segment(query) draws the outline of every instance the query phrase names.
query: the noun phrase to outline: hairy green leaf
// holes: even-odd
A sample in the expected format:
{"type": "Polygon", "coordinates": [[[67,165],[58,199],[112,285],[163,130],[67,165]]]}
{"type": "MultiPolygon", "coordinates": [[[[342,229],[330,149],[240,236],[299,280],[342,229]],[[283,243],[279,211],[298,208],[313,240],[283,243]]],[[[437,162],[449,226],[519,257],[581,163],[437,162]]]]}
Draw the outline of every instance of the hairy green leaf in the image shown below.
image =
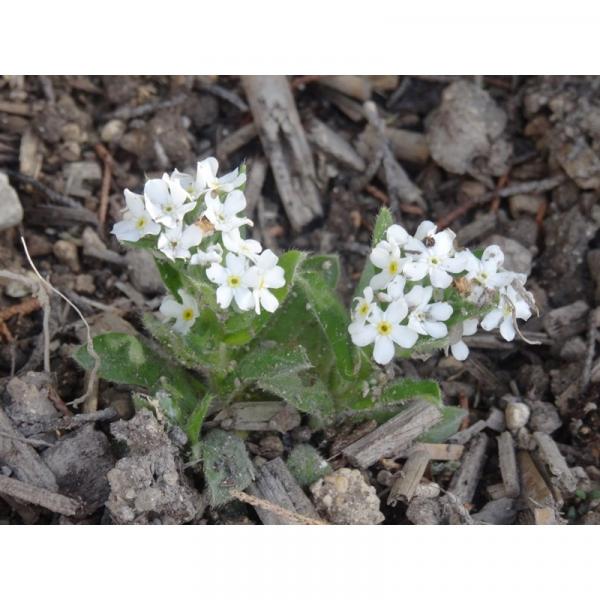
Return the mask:
{"type": "Polygon", "coordinates": [[[215,397],[212,393],[206,393],[187,419],[185,430],[191,444],[195,444],[199,439],[202,425],[208,413],[211,404],[215,397]]]}
{"type": "Polygon", "coordinates": [[[251,484],[254,479],[254,468],[243,442],[239,437],[225,432],[216,428],[205,436],[199,447],[203,463],[203,470],[208,490],[210,504],[214,507],[222,505],[232,500],[231,490],[243,490],[251,484]]]}
{"type": "Polygon", "coordinates": [[[419,441],[429,443],[442,443],[458,432],[462,421],[467,414],[467,411],[461,408],[453,406],[441,406],[442,420],[418,438],[419,441]]]}
{"type": "MultiPolygon", "coordinates": [[[[100,358],[99,377],[117,383],[137,385],[147,388],[154,388],[165,368],[164,360],[136,337],[122,333],[106,333],[96,336],[93,340],[93,348],[100,358]]],[[[74,353],[74,359],[84,368],[89,370],[93,368],[95,361],[89,354],[84,344],[74,353]]]]}
{"type": "Polygon", "coordinates": [[[154,256],[157,267],[162,280],[165,286],[174,297],[180,302],[179,291],[183,286],[181,274],[175,262],[154,256]]]}
{"type": "Polygon", "coordinates": [[[338,283],[341,271],[341,267],[339,258],[337,255],[329,254],[323,255],[313,255],[306,258],[302,265],[302,271],[311,271],[320,273],[323,278],[331,289],[335,289],[338,283]]]}
{"type": "Polygon", "coordinates": [[[332,467],[320,454],[314,447],[308,444],[299,444],[291,451],[287,461],[287,466],[290,471],[301,487],[305,487],[309,486],[326,475],[332,472],[332,467]]]}

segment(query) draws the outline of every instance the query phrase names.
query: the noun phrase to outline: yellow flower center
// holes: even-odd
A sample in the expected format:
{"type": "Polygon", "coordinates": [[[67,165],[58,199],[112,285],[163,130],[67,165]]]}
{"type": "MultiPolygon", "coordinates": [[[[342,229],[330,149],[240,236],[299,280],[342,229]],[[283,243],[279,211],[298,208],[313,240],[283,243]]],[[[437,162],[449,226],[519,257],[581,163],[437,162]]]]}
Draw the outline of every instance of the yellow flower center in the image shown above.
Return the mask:
{"type": "Polygon", "coordinates": [[[188,321],[193,320],[194,316],[194,311],[190,308],[185,308],[182,314],[182,317],[184,321],[188,321]]]}
{"type": "Polygon", "coordinates": [[[230,275],[227,280],[229,287],[234,288],[239,286],[241,282],[240,277],[236,275],[230,275]]]}
{"type": "Polygon", "coordinates": [[[141,216],[143,217],[139,217],[135,225],[137,229],[141,230],[145,227],[147,222],[145,217],[141,216]]]}
{"type": "Polygon", "coordinates": [[[437,257],[431,257],[430,259],[430,263],[433,265],[438,265],[440,261],[439,260],[437,257]]]}
{"type": "Polygon", "coordinates": [[[364,302],[359,305],[359,306],[357,310],[358,314],[364,317],[365,316],[369,313],[369,304],[365,302],[364,302]]]}
{"type": "Polygon", "coordinates": [[[380,321],[377,325],[377,331],[379,335],[381,335],[386,336],[391,334],[392,328],[392,324],[386,321],[380,321]]]}
{"type": "Polygon", "coordinates": [[[391,261],[389,265],[388,270],[391,275],[396,275],[399,271],[399,263],[396,261],[391,261]]]}

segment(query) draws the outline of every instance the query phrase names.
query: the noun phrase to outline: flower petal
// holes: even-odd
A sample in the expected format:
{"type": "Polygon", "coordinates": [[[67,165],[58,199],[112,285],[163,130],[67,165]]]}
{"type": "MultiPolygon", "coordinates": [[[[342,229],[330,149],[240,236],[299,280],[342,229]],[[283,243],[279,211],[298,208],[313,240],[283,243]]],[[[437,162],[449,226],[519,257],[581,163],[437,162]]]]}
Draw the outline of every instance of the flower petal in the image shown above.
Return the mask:
{"type": "Polygon", "coordinates": [[[503,338],[507,341],[511,341],[515,338],[515,334],[516,334],[512,319],[512,315],[504,318],[500,326],[500,333],[503,338]]]}
{"type": "Polygon", "coordinates": [[[404,266],[403,271],[407,278],[412,281],[418,281],[424,279],[427,274],[428,267],[426,263],[421,261],[408,261],[404,266]]]}
{"type": "Polygon", "coordinates": [[[254,306],[254,298],[252,294],[249,289],[243,287],[239,287],[234,290],[234,296],[236,303],[240,309],[244,311],[252,309],[254,306]]]}
{"type": "Polygon", "coordinates": [[[223,210],[226,216],[232,216],[243,210],[246,206],[246,200],[244,195],[242,191],[238,190],[234,190],[228,194],[225,200],[223,210]]]}
{"type": "Polygon", "coordinates": [[[451,352],[453,356],[456,360],[463,361],[468,357],[469,353],[469,349],[467,345],[461,340],[450,346],[451,352]]]}
{"type": "Polygon", "coordinates": [[[473,335],[477,332],[478,320],[476,319],[466,319],[462,324],[462,331],[464,336],[468,336],[473,335]]]}
{"type": "Polygon", "coordinates": [[[360,324],[360,327],[356,327],[349,333],[351,334],[353,343],[359,347],[363,347],[373,343],[373,342],[377,336],[376,328],[370,324],[360,324]]]}
{"type": "Polygon", "coordinates": [[[169,318],[177,318],[181,314],[182,310],[182,305],[177,302],[173,297],[167,296],[162,302],[160,306],[159,311],[164,315],[169,318]]]}
{"type": "Polygon", "coordinates": [[[376,247],[371,251],[370,258],[371,262],[377,267],[381,269],[385,269],[390,261],[390,255],[387,251],[380,247],[376,247]]]}
{"type": "Polygon", "coordinates": [[[260,302],[264,309],[271,313],[275,312],[279,306],[279,302],[275,296],[267,289],[260,290],[260,302]]]}
{"type": "Polygon", "coordinates": [[[393,325],[391,337],[395,343],[404,348],[409,348],[413,347],[416,342],[418,338],[418,334],[412,329],[406,326],[402,325],[393,325]]]}
{"type": "Polygon", "coordinates": [[[452,284],[453,279],[446,271],[439,267],[435,267],[431,269],[429,274],[431,283],[434,287],[444,289],[448,288],[452,284]]]}
{"type": "Polygon", "coordinates": [[[436,225],[432,222],[428,220],[421,223],[418,227],[415,233],[414,237],[418,240],[422,240],[426,237],[431,234],[431,235],[435,234],[437,229],[436,225]]]}
{"type": "Polygon", "coordinates": [[[233,290],[227,286],[223,285],[218,287],[216,292],[216,296],[217,302],[221,308],[225,309],[230,305],[233,297],[233,290]]]}
{"type": "Polygon", "coordinates": [[[443,302],[437,302],[429,305],[428,313],[434,320],[439,321],[445,321],[450,318],[453,312],[453,307],[449,303],[443,302]]]}
{"type": "Polygon", "coordinates": [[[494,309],[484,317],[481,322],[481,327],[486,331],[490,331],[498,327],[503,316],[502,310],[498,309],[494,309]]]}
{"type": "Polygon", "coordinates": [[[389,305],[384,313],[384,319],[393,323],[398,323],[404,319],[408,313],[408,307],[406,302],[403,298],[398,300],[396,300],[389,305]]]}
{"type": "Polygon", "coordinates": [[[395,351],[393,342],[389,336],[377,336],[374,346],[373,355],[374,360],[379,364],[384,365],[389,363],[393,359],[395,351]]]}
{"type": "Polygon", "coordinates": [[[445,337],[448,333],[447,327],[445,323],[434,321],[424,321],[423,326],[428,335],[429,335],[433,338],[438,339],[445,337]]]}
{"type": "Polygon", "coordinates": [[[227,271],[222,265],[218,264],[212,264],[206,271],[207,278],[213,283],[221,285],[225,283],[227,279],[227,271]]]}

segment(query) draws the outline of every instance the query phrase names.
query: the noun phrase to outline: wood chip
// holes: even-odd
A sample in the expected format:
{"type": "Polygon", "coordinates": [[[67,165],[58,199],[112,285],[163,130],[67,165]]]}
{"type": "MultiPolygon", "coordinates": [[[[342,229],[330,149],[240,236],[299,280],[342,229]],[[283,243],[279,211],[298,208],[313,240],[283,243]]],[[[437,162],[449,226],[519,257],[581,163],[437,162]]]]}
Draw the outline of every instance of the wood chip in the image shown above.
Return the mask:
{"type": "Polygon", "coordinates": [[[222,140],[217,145],[216,154],[220,161],[224,160],[229,156],[250,142],[259,134],[255,123],[252,122],[242,126],[222,140]]]}
{"type": "Polygon", "coordinates": [[[298,231],[323,214],[320,197],[316,183],[316,175],[311,151],[302,126],[288,80],[282,76],[243,76],[242,81],[261,140],[264,151],[269,160],[284,208],[294,230],[298,231]]]}
{"type": "Polygon", "coordinates": [[[515,498],[519,496],[520,492],[519,476],[517,468],[515,445],[511,432],[506,431],[497,437],[500,470],[501,472],[506,496],[510,498],[515,498]]]}
{"type": "Polygon", "coordinates": [[[421,434],[441,420],[441,413],[438,408],[423,400],[417,400],[412,402],[400,413],[367,435],[345,448],[342,453],[352,464],[361,468],[367,468],[383,457],[394,457],[411,444],[421,434]]]}
{"type": "Polygon", "coordinates": [[[324,76],[319,78],[319,84],[326,86],[362,102],[370,99],[372,94],[372,85],[370,81],[364,77],[351,75],[337,75],[333,76],[324,76]]]}
{"type": "Polygon", "coordinates": [[[75,516],[81,506],[79,502],[61,494],[26,483],[13,478],[0,475],[0,492],[18,500],[43,507],[53,512],[68,516],[75,516]]]}
{"type": "Polygon", "coordinates": [[[391,128],[386,128],[385,135],[389,142],[392,151],[397,159],[418,164],[423,164],[427,162],[429,158],[429,148],[424,134],[406,130],[391,128]]]}
{"type": "Polygon", "coordinates": [[[341,164],[360,172],[366,168],[365,162],[348,141],[343,137],[324,123],[316,118],[311,118],[307,123],[307,134],[309,141],[327,155],[331,157],[341,164]]]}
{"type": "Polygon", "coordinates": [[[541,432],[534,432],[533,437],[537,445],[537,455],[545,467],[546,473],[551,484],[559,489],[562,494],[568,495],[574,493],[577,487],[577,480],[568,466],[555,441],[547,433],[541,432]]]}
{"type": "Polygon", "coordinates": [[[463,457],[462,464],[453,477],[448,491],[456,497],[463,504],[470,503],[473,499],[482,474],[487,454],[489,439],[486,434],[480,433],[471,443],[468,451],[463,457]]]}
{"type": "Polygon", "coordinates": [[[408,503],[413,497],[427,467],[431,458],[427,450],[420,449],[415,451],[410,455],[398,477],[394,482],[390,490],[387,502],[388,505],[395,506],[398,501],[408,503]]]}
{"type": "Polygon", "coordinates": [[[52,491],[58,491],[58,486],[54,474],[44,463],[30,444],[20,441],[21,436],[6,413],[0,407],[0,431],[9,435],[0,437],[0,462],[8,466],[20,481],[52,491]]]}
{"type": "Polygon", "coordinates": [[[520,450],[517,454],[518,465],[520,475],[521,495],[527,506],[532,512],[538,508],[548,507],[556,510],[557,506],[551,490],[539,471],[530,453],[524,450],[520,450]]]}
{"type": "MultiPolygon", "coordinates": [[[[271,503],[279,506],[290,512],[294,512],[312,519],[319,519],[319,515],[310,500],[302,490],[281,458],[277,458],[262,466],[258,471],[255,483],[248,488],[248,492],[271,503]]],[[[257,506],[256,511],[264,525],[295,524],[298,522],[283,515],[276,514],[272,511],[257,506]]]]}
{"type": "Polygon", "coordinates": [[[474,424],[464,430],[459,432],[451,437],[450,437],[448,441],[454,444],[466,444],[473,438],[487,427],[487,422],[483,420],[479,420],[474,424]]]}
{"type": "Polygon", "coordinates": [[[277,431],[284,433],[300,425],[301,419],[296,409],[281,401],[255,401],[251,402],[239,402],[227,407],[215,416],[215,421],[219,423],[222,428],[243,431],[277,431]]]}
{"type": "Polygon", "coordinates": [[[424,450],[429,453],[431,460],[438,461],[458,461],[462,457],[464,450],[464,446],[459,444],[450,444],[418,443],[400,452],[397,458],[407,458],[414,452],[418,450],[424,450]]]}

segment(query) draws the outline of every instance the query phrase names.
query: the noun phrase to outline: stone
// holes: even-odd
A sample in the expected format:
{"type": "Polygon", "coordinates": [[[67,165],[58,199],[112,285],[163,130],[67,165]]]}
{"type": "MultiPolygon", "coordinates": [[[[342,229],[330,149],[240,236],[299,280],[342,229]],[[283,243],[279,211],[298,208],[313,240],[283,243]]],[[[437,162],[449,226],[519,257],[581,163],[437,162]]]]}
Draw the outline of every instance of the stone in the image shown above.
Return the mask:
{"type": "Polygon", "coordinates": [[[109,495],[108,473],[115,463],[106,435],[100,431],[95,430],[93,424],[87,424],[72,433],[68,433],[55,444],[42,453],[42,458],[46,464],[55,475],[61,492],[66,495],[79,498],[83,501],[84,507],[83,513],[88,515],[103,506],[109,495]]]}
{"type": "Polygon", "coordinates": [[[41,372],[35,372],[31,371],[21,376],[11,378],[6,387],[9,400],[6,406],[6,411],[17,426],[22,423],[29,423],[50,418],[56,418],[59,414],[49,396],[52,380],[48,374],[41,372]]]}
{"type": "Polygon", "coordinates": [[[65,240],[59,240],[53,244],[53,252],[60,263],[65,265],[72,271],[76,273],[80,271],[80,266],[77,246],[72,242],[65,240]]]}
{"type": "Polygon", "coordinates": [[[513,218],[518,218],[523,213],[529,214],[534,216],[537,215],[538,211],[544,200],[542,196],[523,194],[518,194],[509,198],[509,209],[513,218]]]}
{"type": "Polygon", "coordinates": [[[330,522],[336,524],[357,524],[374,525],[382,522],[385,518],[380,509],[380,501],[374,487],[366,483],[362,473],[357,469],[342,468],[314,483],[310,488],[317,510],[330,522]]]}
{"type": "Polygon", "coordinates": [[[406,511],[406,516],[409,521],[416,525],[435,525],[440,524],[442,517],[442,509],[438,501],[434,498],[420,497],[414,497],[411,501],[406,511]]]}
{"type": "Polygon", "coordinates": [[[74,290],[79,293],[93,294],[96,289],[93,276],[89,274],[79,274],[75,279],[74,290]]]}
{"type": "Polygon", "coordinates": [[[165,289],[155,262],[152,256],[149,252],[137,249],[134,249],[127,252],[125,257],[128,267],[130,281],[135,288],[141,292],[150,295],[156,295],[164,293],[165,289]]]}
{"type": "Polygon", "coordinates": [[[509,402],[505,409],[505,419],[507,428],[512,431],[517,431],[526,425],[530,416],[530,408],[525,404],[521,402],[509,402]]]}
{"type": "Polygon", "coordinates": [[[21,223],[23,216],[23,209],[17,193],[14,188],[10,185],[7,175],[0,173],[0,231],[13,227],[21,223]]]}
{"type": "Polygon", "coordinates": [[[150,523],[177,524],[189,522],[200,517],[206,508],[206,501],[192,486],[183,473],[183,465],[177,449],[153,414],[146,409],[139,411],[130,421],[121,421],[111,424],[111,432],[116,439],[126,444],[129,450],[128,456],[120,459],[108,474],[110,493],[106,506],[114,522],[121,524],[146,524],[150,523]]]}
{"type": "Polygon", "coordinates": [[[276,435],[268,435],[260,440],[259,447],[259,454],[265,458],[270,460],[278,457],[282,455],[284,450],[284,446],[282,440],[276,435]]]}
{"type": "Polygon", "coordinates": [[[530,401],[531,415],[529,425],[532,430],[551,434],[562,426],[562,421],[558,412],[558,409],[551,403],[538,400],[530,401]]]}
{"type": "Polygon", "coordinates": [[[102,140],[107,143],[118,142],[122,137],[125,132],[126,128],[126,124],[122,121],[118,119],[112,119],[105,124],[102,128],[100,132],[100,136],[102,140]]]}
{"type": "Polygon", "coordinates": [[[451,84],[444,90],[440,106],[430,114],[427,124],[427,139],[433,160],[451,173],[463,174],[472,169],[474,159],[481,157],[487,159],[492,157],[492,174],[500,175],[499,170],[505,170],[506,154],[506,146],[499,147],[492,154],[492,147],[502,134],[506,126],[507,116],[487,92],[474,84],[466,81],[458,81],[451,84]]]}

